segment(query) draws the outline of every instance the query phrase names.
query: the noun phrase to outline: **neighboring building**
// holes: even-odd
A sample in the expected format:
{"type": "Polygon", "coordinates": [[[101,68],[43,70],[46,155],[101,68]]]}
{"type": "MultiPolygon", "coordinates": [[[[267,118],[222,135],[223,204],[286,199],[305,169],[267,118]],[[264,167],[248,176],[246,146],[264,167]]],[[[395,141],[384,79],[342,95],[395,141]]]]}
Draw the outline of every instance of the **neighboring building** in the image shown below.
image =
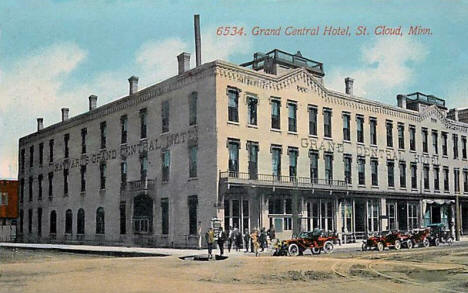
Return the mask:
{"type": "Polygon", "coordinates": [[[68,119],[68,109],[62,109],[62,122],[43,128],[42,119],[38,119],[38,131],[19,140],[20,226],[23,241],[65,242],[109,244],[191,247],[197,246],[200,234],[206,231],[213,216],[222,220],[224,227],[235,226],[244,229],[275,226],[279,238],[290,237],[293,231],[321,228],[342,233],[352,238],[362,237],[371,232],[391,229],[410,230],[438,221],[453,228],[455,221],[455,201],[459,200],[463,229],[468,232],[468,181],[467,148],[468,124],[448,118],[444,100],[418,93],[398,96],[398,107],[353,96],[353,79],[346,78],[346,93],[333,92],[324,86],[322,64],[295,54],[274,50],[266,54],[255,53],[254,60],[240,66],[218,60],[189,69],[189,53],[179,54],[179,75],[138,92],[136,76],[130,78],[130,95],[106,105],[96,108],[96,96],[89,96],[90,111],[68,119]]]}
{"type": "Polygon", "coordinates": [[[18,216],[18,180],[12,180],[0,179],[0,241],[14,241],[16,236],[16,223],[18,216]]]}

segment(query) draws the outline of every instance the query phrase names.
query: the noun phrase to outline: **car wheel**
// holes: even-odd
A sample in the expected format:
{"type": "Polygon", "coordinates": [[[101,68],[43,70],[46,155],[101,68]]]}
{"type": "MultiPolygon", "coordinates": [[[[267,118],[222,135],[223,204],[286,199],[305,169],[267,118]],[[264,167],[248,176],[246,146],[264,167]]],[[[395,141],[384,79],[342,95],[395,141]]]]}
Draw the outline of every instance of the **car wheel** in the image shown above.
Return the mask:
{"type": "Polygon", "coordinates": [[[394,248],[397,250],[401,249],[401,241],[399,240],[395,240],[394,244],[394,248]]]}
{"type": "MultiPolygon", "coordinates": [[[[424,238],[423,242],[423,246],[425,247],[429,247],[429,239],[425,238],[424,238]]],[[[436,239],[436,241],[439,241],[439,239],[436,239]]]]}
{"type": "Polygon", "coordinates": [[[368,249],[366,243],[363,243],[362,246],[362,251],[366,251],[368,249]]]}
{"type": "Polygon", "coordinates": [[[437,237],[434,241],[434,245],[437,246],[441,245],[440,244],[440,241],[437,237]]]}
{"type": "Polygon", "coordinates": [[[377,245],[378,252],[379,250],[380,252],[384,250],[384,246],[382,242],[378,242],[377,245]]]}
{"type": "Polygon", "coordinates": [[[297,256],[301,253],[300,252],[298,245],[294,243],[293,243],[289,245],[288,249],[289,255],[293,256],[297,256]]]}
{"type": "Polygon", "coordinates": [[[311,250],[312,254],[316,255],[321,253],[321,249],[317,247],[312,247],[311,250]]]}
{"type": "Polygon", "coordinates": [[[329,254],[333,252],[334,248],[334,246],[332,242],[328,241],[326,242],[325,243],[323,249],[326,254],[329,254]]]}
{"type": "Polygon", "coordinates": [[[413,247],[413,242],[411,240],[407,240],[406,245],[408,249],[412,249],[413,247]]]}

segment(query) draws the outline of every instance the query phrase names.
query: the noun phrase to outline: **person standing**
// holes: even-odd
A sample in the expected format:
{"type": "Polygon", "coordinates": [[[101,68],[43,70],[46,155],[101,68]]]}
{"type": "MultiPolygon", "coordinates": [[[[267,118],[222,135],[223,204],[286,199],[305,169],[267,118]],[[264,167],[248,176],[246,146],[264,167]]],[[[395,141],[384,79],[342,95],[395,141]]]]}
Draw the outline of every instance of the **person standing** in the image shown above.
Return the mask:
{"type": "Polygon", "coordinates": [[[255,228],[250,235],[250,237],[252,242],[253,248],[256,257],[257,256],[258,256],[259,245],[258,232],[255,228]]]}
{"type": "Polygon", "coordinates": [[[268,235],[270,239],[270,241],[274,241],[272,240],[276,239],[276,235],[275,235],[276,233],[274,225],[271,225],[270,229],[268,231],[268,235]]]}
{"type": "Polygon", "coordinates": [[[229,230],[227,231],[228,239],[228,252],[230,253],[232,246],[234,238],[234,229],[233,231],[232,226],[229,226],[229,230]]]}
{"type": "Polygon", "coordinates": [[[264,227],[262,228],[261,229],[259,239],[261,249],[262,253],[267,246],[267,235],[264,227]]]}
{"type": "Polygon", "coordinates": [[[212,253],[213,246],[214,242],[214,238],[215,234],[213,228],[209,228],[205,235],[205,239],[207,243],[208,249],[208,259],[212,259],[213,258],[212,253]]]}
{"type": "Polygon", "coordinates": [[[248,228],[245,228],[244,231],[244,239],[243,237],[244,242],[244,246],[245,252],[249,252],[249,247],[250,237],[249,233],[248,228]]]}
{"type": "Polygon", "coordinates": [[[234,230],[234,242],[236,247],[236,251],[240,251],[238,250],[241,249],[242,243],[242,237],[241,233],[237,227],[235,227],[234,230]]]}
{"type": "Polygon", "coordinates": [[[217,239],[221,257],[224,253],[224,242],[226,241],[227,237],[226,233],[224,232],[222,227],[219,228],[218,241],[217,239]]]}

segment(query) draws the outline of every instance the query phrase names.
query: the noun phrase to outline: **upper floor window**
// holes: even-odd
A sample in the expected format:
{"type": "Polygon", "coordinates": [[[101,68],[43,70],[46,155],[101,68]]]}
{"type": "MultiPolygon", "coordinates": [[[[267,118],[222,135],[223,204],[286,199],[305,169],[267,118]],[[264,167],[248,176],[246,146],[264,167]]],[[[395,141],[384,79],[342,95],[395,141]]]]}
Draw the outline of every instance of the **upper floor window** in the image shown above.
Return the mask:
{"type": "Polygon", "coordinates": [[[400,123],[398,125],[398,148],[400,149],[404,149],[405,147],[404,127],[404,124],[400,123]]]}
{"type": "Polygon", "coordinates": [[[371,164],[371,181],[373,186],[378,186],[378,160],[374,158],[372,158],[370,162],[371,164]]]}
{"type": "Polygon", "coordinates": [[[365,159],[363,156],[359,156],[357,160],[358,166],[358,184],[361,185],[365,185],[365,159]]]}
{"type": "Polygon", "coordinates": [[[85,192],[86,190],[86,165],[82,165],[80,168],[81,182],[81,189],[80,187],[81,192],[85,192]]]}
{"type": "Polygon", "coordinates": [[[197,107],[198,93],[196,92],[192,92],[192,93],[189,97],[189,125],[196,125],[197,123],[197,107]]]}
{"type": "Polygon", "coordinates": [[[422,140],[423,152],[427,153],[428,151],[428,130],[425,128],[423,128],[422,131],[422,140]]]}
{"type": "Polygon", "coordinates": [[[30,161],[29,163],[29,167],[32,167],[33,166],[34,158],[34,146],[30,146],[30,150],[29,161],[30,161]]]}
{"type": "Polygon", "coordinates": [[[388,160],[387,163],[387,176],[388,186],[390,187],[394,187],[394,161],[392,160],[388,160]]]}
{"type": "Polygon", "coordinates": [[[189,177],[192,178],[197,177],[197,168],[198,150],[198,146],[196,145],[191,145],[193,146],[189,146],[189,177]]]}
{"type": "Polygon", "coordinates": [[[288,131],[295,132],[297,132],[297,104],[294,102],[288,102],[288,131]]]}
{"type": "Polygon", "coordinates": [[[410,125],[409,129],[410,143],[410,150],[415,151],[416,149],[416,131],[415,126],[411,125],[410,125]]]}
{"type": "Polygon", "coordinates": [[[464,169],[463,172],[463,188],[464,186],[463,190],[465,194],[466,193],[468,192],[468,170],[466,169],[464,169]]]}
{"type": "Polygon", "coordinates": [[[106,162],[101,162],[100,165],[100,188],[101,190],[106,189],[106,171],[107,167],[106,162]]]}
{"type": "Polygon", "coordinates": [[[238,111],[238,104],[239,94],[238,90],[234,89],[229,89],[228,92],[228,121],[235,122],[239,122],[238,111]]]}
{"type": "Polygon", "coordinates": [[[281,146],[272,145],[271,149],[272,157],[272,172],[273,176],[277,179],[279,179],[281,175],[281,155],[282,151],[281,146]]]}
{"type": "Polygon", "coordinates": [[[106,148],[106,144],[107,128],[106,121],[104,121],[100,123],[100,147],[101,149],[105,149],[106,148]]]}
{"type": "Polygon", "coordinates": [[[162,111],[161,115],[162,119],[162,132],[168,132],[169,130],[169,111],[170,113],[169,100],[168,102],[167,100],[162,102],[161,111],[162,111]]]}
{"type": "Polygon", "coordinates": [[[309,109],[309,134],[312,135],[317,135],[317,107],[315,106],[309,106],[308,111],[309,109]]]}
{"type": "Polygon", "coordinates": [[[424,188],[425,190],[429,190],[429,165],[425,164],[423,167],[423,182],[424,188]]]}
{"type": "Polygon", "coordinates": [[[406,163],[405,161],[401,161],[399,162],[400,180],[400,187],[402,188],[406,188],[406,163]]]}
{"type": "Polygon", "coordinates": [[[440,171],[439,166],[434,166],[433,169],[434,186],[434,190],[439,191],[440,187],[439,180],[440,182],[439,177],[439,173],[440,171]]]}
{"type": "Polygon", "coordinates": [[[120,119],[121,131],[121,144],[123,144],[127,143],[127,139],[128,125],[128,119],[127,115],[122,115],[120,119]]]}
{"type": "Polygon", "coordinates": [[[444,167],[443,169],[444,181],[444,191],[447,192],[449,191],[449,169],[448,167],[444,167]]]}
{"type": "Polygon", "coordinates": [[[310,177],[312,181],[312,183],[316,183],[318,180],[318,152],[316,151],[311,151],[309,152],[310,162],[310,177]]]}
{"type": "Polygon", "coordinates": [[[70,136],[69,134],[65,134],[64,137],[64,157],[67,158],[69,157],[69,142],[70,136]]]}
{"type": "Polygon", "coordinates": [[[461,139],[462,143],[462,157],[463,159],[467,159],[467,138],[464,136],[463,135],[461,139]]]}
{"type": "Polygon", "coordinates": [[[324,154],[325,166],[325,179],[326,179],[328,184],[331,184],[333,179],[333,154],[328,152],[325,152],[324,154]]]}
{"type": "Polygon", "coordinates": [[[289,175],[292,181],[293,180],[297,177],[297,165],[298,149],[296,148],[288,148],[289,162],[289,175]]]}
{"type": "Polygon", "coordinates": [[[393,147],[393,122],[389,120],[386,123],[386,129],[387,143],[387,147],[393,147]]]}
{"type": "Polygon", "coordinates": [[[350,141],[350,122],[351,118],[350,113],[346,112],[343,112],[342,118],[343,120],[343,140],[350,141]]]}
{"type": "Polygon", "coordinates": [[[454,169],[454,188],[456,193],[460,192],[460,182],[459,178],[460,173],[459,169],[454,169]]]}
{"type": "Polygon", "coordinates": [[[39,165],[42,166],[43,164],[43,156],[44,144],[41,142],[39,145],[39,165]]]}
{"type": "Polygon", "coordinates": [[[323,110],[324,122],[324,136],[330,138],[332,137],[332,119],[331,121],[332,113],[332,109],[328,108],[324,108],[323,110]]]}
{"type": "Polygon", "coordinates": [[[70,169],[64,169],[63,172],[63,178],[64,194],[65,196],[68,195],[69,188],[68,187],[69,170],[70,169]]]}
{"type": "Polygon", "coordinates": [[[87,132],[87,128],[83,128],[82,130],[81,128],[81,153],[84,154],[87,152],[86,147],[86,140],[87,132]]]}
{"type": "Polygon", "coordinates": [[[143,109],[141,109],[139,113],[140,121],[140,138],[142,139],[147,138],[147,109],[145,108],[143,109]]]}
{"type": "Polygon", "coordinates": [[[361,143],[364,143],[364,117],[362,116],[358,116],[356,117],[357,129],[357,141],[361,143]]]}
{"type": "Polygon", "coordinates": [[[140,179],[141,181],[145,181],[147,177],[148,161],[148,157],[146,152],[144,153],[142,153],[142,155],[140,158],[140,179]]]}
{"type": "Polygon", "coordinates": [[[271,128],[274,129],[280,129],[280,115],[281,109],[280,111],[281,106],[281,102],[280,101],[276,99],[272,99],[271,102],[271,128]]]}
{"type": "Polygon", "coordinates": [[[458,136],[457,134],[453,134],[453,155],[454,159],[458,159],[458,136]]]}
{"type": "Polygon", "coordinates": [[[352,156],[347,154],[345,154],[343,158],[344,158],[344,174],[345,182],[348,184],[352,184],[352,156]]]}
{"type": "Polygon", "coordinates": [[[229,138],[228,143],[229,160],[228,163],[229,171],[231,175],[229,176],[236,176],[236,178],[239,171],[239,155],[240,141],[236,139],[230,139],[229,138]]]}
{"type": "Polygon", "coordinates": [[[413,189],[417,189],[417,165],[414,163],[412,163],[410,168],[411,172],[411,188],[413,189]]]}
{"type": "Polygon", "coordinates": [[[253,125],[257,125],[257,107],[258,101],[256,97],[253,97],[249,96],[248,99],[248,124],[253,125]]]}
{"type": "Polygon", "coordinates": [[[53,196],[53,178],[54,174],[53,172],[49,172],[48,175],[48,194],[49,198],[52,198],[53,196]]]}
{"type": "Polygon", "coordinates": [[[162,180],[163,182],[167,182],[169,181],[170,171],[170,151],[167,149],[162,152],[162,180]]]}
{"type": "Polygon", "coordinates": [[[54,158],[54,140],[52,139],[50,140],[49,141],[49,162],[53,162],[54,158]]]}
{"type": "Polygon", "coordinates": [[[120,165],[121,168],[120,169],[121,186],[123,189],[126,185],[127,181],[127,163],[126,161],[122,161],[120,165]]]}
{"type": "Polygon", "coordinates": [[[371,117],[369,121],[370,123],[370,142],[372,145],[376,145],[377,143],[377,119],[372,117],[371,117]]]}
{"type": "Polygon", "coordinates": [[[432,133],[432,140],[433,150],[434,154],[438,154],[438,135],[437,131],[433,130],[432,133]]]}
{"type": "Polygon", "coordinates": [[[248,160],[248,164],[249,178],[252,179],[257,179],[258,177],[258,155],[259,147],[258,142],[249,141],[247,142],[248,160]]]}
{"type": "Polygon", "coordinates": [[[447,156],[447,151],[448,145],[447,147],[448,141],[447,141],[448,139],[448,134],[446,132],[442,132],[442,154],[443,156],[447,156]]]}
{"type": "Polygon", "coordinates": [[[24,172],[25,162],[25,149],[21,149],[20,156],[20,168],[21,172],[24,172]]]}

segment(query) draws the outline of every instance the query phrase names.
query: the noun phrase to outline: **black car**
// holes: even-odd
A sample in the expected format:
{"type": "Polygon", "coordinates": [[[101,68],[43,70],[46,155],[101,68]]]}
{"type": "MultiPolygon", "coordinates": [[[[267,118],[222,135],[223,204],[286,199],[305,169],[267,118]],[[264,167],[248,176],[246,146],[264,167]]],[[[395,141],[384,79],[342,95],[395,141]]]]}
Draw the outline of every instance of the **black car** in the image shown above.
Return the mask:
{"type": "Polygon", "coordinates": [[[438,223],[434,224],[431,224],[426,227],[430,228],[430,233],[429,240],[432,245],[437,246],[441,243],[446,243],[450,245],[452,245],[454,239],[453,239],[451,231],[447,229],[443,223],[438,223]]]}

